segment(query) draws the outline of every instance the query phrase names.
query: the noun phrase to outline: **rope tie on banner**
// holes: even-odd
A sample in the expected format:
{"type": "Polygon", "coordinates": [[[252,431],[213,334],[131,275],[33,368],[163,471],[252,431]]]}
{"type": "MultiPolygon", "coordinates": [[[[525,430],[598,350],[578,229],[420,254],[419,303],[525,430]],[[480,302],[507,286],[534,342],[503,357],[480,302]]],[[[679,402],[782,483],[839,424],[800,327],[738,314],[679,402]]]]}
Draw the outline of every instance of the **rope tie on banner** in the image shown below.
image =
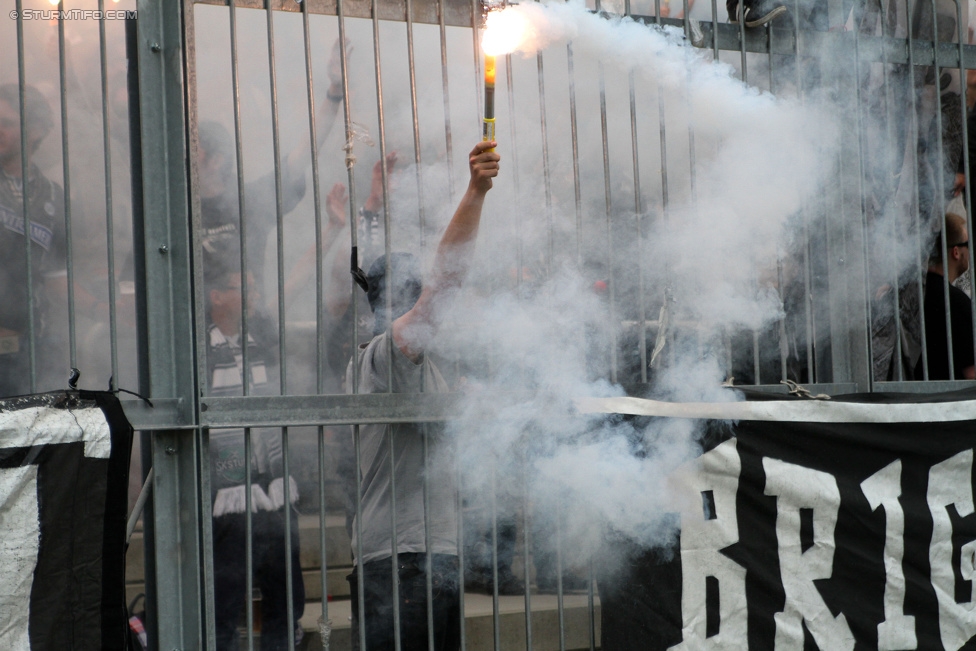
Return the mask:
{"type": "Polygon", "coordinates": [[[325,620],[324,617],[320,616],[317,621],[323,651],[329,651],[332,628],[331,620],[325,620]]]}
{"type": "Polygon", "coordinates": [[[355,166],[357,159],[353,153],[353,149],[355,141],[360,141],[371,147],[375,147],[375,143],[371,137],[367,128],[355,122],[351,122],[347,132],[347,139],[342,149],[346,152],[345,162],[347,169],[351,169],[355,166]]]}
{"type": "Polygon", "coordinates": [[[656,336],[649,366],[652,368],[656,367],[658,359],[666,344],[667,336],[670,325],[670,312],[669,305],[673,300],[672,289],[668,286],[665,290],[665,299],[659,312],[658,327],[658,331],[656,336]]]}
{"type": "Polygon", "coordinates": [[[808,389],[793,381],[789,380],[782,380],[781,383],[787,386],[790,394],[795,396],[808,398],[816,400],[831,400],[830,396],[826,394],[812,394],[808,389]]]}

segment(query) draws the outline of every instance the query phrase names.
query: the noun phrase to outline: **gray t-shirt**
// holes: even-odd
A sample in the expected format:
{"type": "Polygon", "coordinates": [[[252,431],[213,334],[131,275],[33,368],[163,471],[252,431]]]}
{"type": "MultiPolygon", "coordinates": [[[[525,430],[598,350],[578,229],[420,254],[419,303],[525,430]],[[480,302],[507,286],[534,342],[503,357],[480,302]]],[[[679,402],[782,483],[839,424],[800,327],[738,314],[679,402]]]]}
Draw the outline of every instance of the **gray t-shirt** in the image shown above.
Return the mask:
{"type": "MultiPolygon", "coordinates": [[[[428,477],[431,552],[439,554],[457,555],[457,496],[455,459],[453,444],[445,439],[444,428],[436,424],[426,424],[429,463],[425,474],[423,441],[424,424],[369,424],[360,426],[362,489],[362,563],[390,557],[392,553],[391,524],[391,469],[389,451],[390,435],[392,431],[396,477],[397,553],[426,553],[424,517],[424,475],[428,477]]],[[[445,393],[449,387],[433,362],[414,364],[390,341],[392,335],[385,333],[375,337],[358,351],[359,382],[358,393],[387,393],[391,347],[393,356],[393,393],[445,393]]],[[[352,546],[356,555],[358,523],[354,522],[352,546]]],[[[347,374],[347,387],[352,387],[351,365],[347,374]]]]}

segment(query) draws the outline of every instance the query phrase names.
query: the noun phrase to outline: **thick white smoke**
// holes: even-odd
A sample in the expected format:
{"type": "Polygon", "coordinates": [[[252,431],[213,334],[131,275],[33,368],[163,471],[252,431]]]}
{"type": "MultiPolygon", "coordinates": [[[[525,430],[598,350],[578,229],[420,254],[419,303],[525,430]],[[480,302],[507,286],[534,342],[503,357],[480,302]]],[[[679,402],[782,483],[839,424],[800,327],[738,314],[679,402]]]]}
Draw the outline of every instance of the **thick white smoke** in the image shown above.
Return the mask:
{"type": "MultiPolygon", "coordinates": [[[[627,98],[632,78],[642,123],[656,128],[661,114],[668,130],[669,201],[663,204],[658,143],[641,150],[644,185],[643,240],[638,242],[628,150],[610,152],[612,167],[623,172],[609,184],[618,205],[608,211],[602,198],[604,167],[602,140],[580,136],[581,177],[599,198],[584,205],[584,229],[600,243],[585,242],[582,269],[570,253],[576,227],[572,172],[565,160],[551,154],[553,210],[547,210],[543,191],[541,149],[500,147],[503,173],[488,200],[479,260],[471,275],[473,290],[441,333],[444,352],[467,363],[475,376],[470,413],[454,425],[464,453],[463,476],[476,487],[489,482],[526,487],[535,516],[560,527],[572,544],[563,546],[569,564],[582,562],[610,537],[622,535],[645,546],[666,543],[672,534],[666,476],[699,450],[699,426],[689,421],[607,422],[573,417],[572,397],[620,394],[622,390],[604,379],[638,364],[612,349],[610,341],[627,336],[618,323],[644,302],[647,319],[656,320],[665,294],[673,335],[652,372],[660,395],[677,400],[735,400],[734,394],[720,387],[726,372],[724,334],[745,329],[761,330],[784,314],[778,279],[783,267],[797,266],[795,247],[803,209],[823,190],[829,162],[836,157],[838,132],[829,107],[774,97],[736,80],[731,66],[708,60],[673,31],[650,28],[626,18],[601,18],[577,3],[523,4],[506,9],[524,19],[527,35],[518,52],[525,57],[563,55],[572,42],[578,95],[592,93],[602,74],[608,98],[627,98]],[[510,290],[518,244],[532,274],[510,290]],[[535,398],[490,398],[492,391],[528,391],[535,398]],[[507,179],[517,152],[520,194],[507,179]],[[552,258],[547,254],[550,236],[563,245],[552,258]],[[595,280],[608,280],[614,299],[598,285],[595,280]],[[694,164],[690,159],[689,133],[694,135],[694,164]],[[638,294],[637,273],[643,275],[643,296],[638,294]]],[[[533,114],[499,117],[516,121],[519,133],[533,131],[533,114]]],[[[601,118],[598,109],[580,116],[582,134],[601,118]]],[[[564,129],[541,144],[558,150],[567,143],[564,129]]],[[[551,125],[565,119],[565,101],[547,115],[551,125]]],[[[628,104],[608,106],[611,117],[628,119],[628,104]]],[[[652,329],[645,344],[650,358],[655,333],[652,329]]]]}

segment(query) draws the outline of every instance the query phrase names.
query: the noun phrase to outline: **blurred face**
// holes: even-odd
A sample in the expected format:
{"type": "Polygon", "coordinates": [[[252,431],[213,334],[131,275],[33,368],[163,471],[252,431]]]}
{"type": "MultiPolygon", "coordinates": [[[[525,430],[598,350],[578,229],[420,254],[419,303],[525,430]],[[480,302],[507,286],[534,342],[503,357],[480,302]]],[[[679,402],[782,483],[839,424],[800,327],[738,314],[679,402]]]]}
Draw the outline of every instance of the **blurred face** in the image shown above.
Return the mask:
{"type": "MultiPolygon", "coordinates": [[[[211,290],[210,298],[213,310],[218,310],[229,319],[240,320],[243,312],[243,305],[241,276],[237,274],[230,274],[223,288],[211,290]]],[[[259,299],[255,286],[253,275],[248,273],[248,307],[249,314],[253,314],[259,299]]]]}
{"type": "Polygon", "coordinates": [[[968,230],[963,229],[963,243],[958,248],[960,253],[959,274],[965,273],[969,268],[970,263],[968,241],[969,239],[968,230]]]}
{"type": "Polygon", "coordinates": [[[211,154],[204,150],[203,147],[199,147],[198,170],[201,196],[205,198],[216,196],[223,191],[223,181],[222,168],[224,164],[224,157],[220,154],[211,154]]]}

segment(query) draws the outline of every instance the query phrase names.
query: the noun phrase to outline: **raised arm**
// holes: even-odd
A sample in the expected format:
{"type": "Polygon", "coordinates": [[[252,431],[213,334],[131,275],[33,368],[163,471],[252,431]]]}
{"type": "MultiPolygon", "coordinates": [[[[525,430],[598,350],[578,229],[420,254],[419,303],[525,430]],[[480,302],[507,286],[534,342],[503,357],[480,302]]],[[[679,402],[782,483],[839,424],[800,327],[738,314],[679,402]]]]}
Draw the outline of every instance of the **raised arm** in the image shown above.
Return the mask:
{"type": "MultiPolygon", "coordinates": [[[[329,87],[324,98],[316,98],[316,154],[321,148],[335,124],[339,109],[344,98],[341,70],[340,47],[340,42],[337,38],[334,44],[328,67],[330,83],[329,87]]],[[[303,139],[286,157],[285,163],[293,173],[297,173],[303,171],[308,160],[308,149],[307,140],[303,139]]],[[[352,53],[352,44],[347,40],[346,47],[346,55],[347,61],[352,53]]]]}
{"type": "Polygon", "coordinates": [[[462,283],[469,268],[480,223],[484,198],[493,185],[492,179],[498,175],[500,157],[495,151],[487,151],[498,145],[493,141],[479,142],[469,154],[469,185],[443,235],[438,246],[430,276],[413,308],[392,323],[392,332],[395,344],[410,359],[418,362],[436,331],[440,320],[445,298],[450,296],[462,283]]]}

